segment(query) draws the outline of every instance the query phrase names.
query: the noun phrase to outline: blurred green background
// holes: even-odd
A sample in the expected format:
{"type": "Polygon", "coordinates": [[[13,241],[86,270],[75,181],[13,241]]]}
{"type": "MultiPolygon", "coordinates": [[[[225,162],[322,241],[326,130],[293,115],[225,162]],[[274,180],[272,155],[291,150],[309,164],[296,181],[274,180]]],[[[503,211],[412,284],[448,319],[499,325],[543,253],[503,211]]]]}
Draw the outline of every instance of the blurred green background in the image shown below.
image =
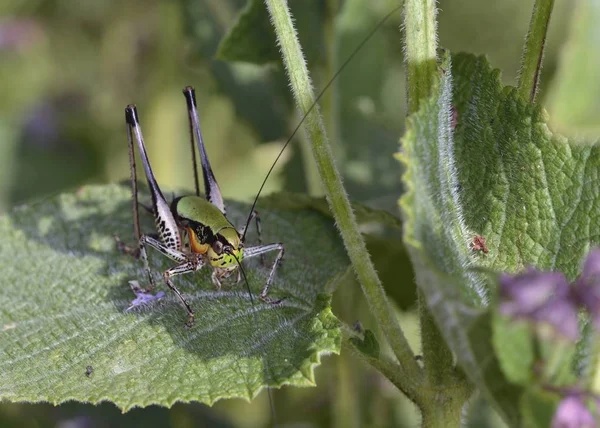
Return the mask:
{"type": "MultiPolygon", "coordinates": [[[[250,201],[280,148],[300,118],[293,105],[286,79],[277,64],[227,63],[214,58],[219,42],[235,22],[245,0],[44,0],[4,0],[0,5],[0,213],[28,200],[75,189],[84,184],[124,181],[129,175],[123,108],[130,103],[137,103],[153,170],[163,187],[193,189],[186,111],[181,89],[188,84],[196,87],[205,143],[225,197],[250,201]]],[[[324,112],[338,163],[351,198],[397,214],[396,202],[402,191],[400,165],[392,158],[404,129],[405,100],[400,13],[393,15],[342,74],[325,100],[324,112]]],[[[349,357],[328,358],[317,372],[318,388],[274,391],[278,422],[298,426],[414,426],[418,421],[413,408],[386,380],[349,357]]],[[[137,409],[124,415],[111,404],[96,406],[71,403],[57,407],[46,404],[0,404],[0,426],[102,427],[107,426],[266,426],[271,418],[265,393],[251,404],[235,401],[218,403],[213,407],[180,404],[169,410],[159,408],[137,409]]],[[[533,0],[439,0],[439,44],[454,51],[486,53],[494,66],[503,69],[503,82],[514,85],[533,0]]],[[[291,2],[317,91],[380,19],[398,4],[391,0],[297,0],[291,2]]],[[[398,305],[416,348],[413,275],[397,235],[369,229],[369,245],[387,289],[398,305]]],[[[302,135],[289,148],[266,187],[266,192],[289,190],[320,194],[319,184],[302,135]]],[[[556,0],[547,47],[540,98],[542,102],[551,94],[560,54],[569,33],[573,8],[569,0],[556,0]]],[[[336,314],[350,323],[360,319],[364,326],[374,328],[360,296],[346,290],[344,296],[336,296],[336,314]]],[[[482,401],[476,398],[470,417],[472,426],[501,426],[482,401]]]]}

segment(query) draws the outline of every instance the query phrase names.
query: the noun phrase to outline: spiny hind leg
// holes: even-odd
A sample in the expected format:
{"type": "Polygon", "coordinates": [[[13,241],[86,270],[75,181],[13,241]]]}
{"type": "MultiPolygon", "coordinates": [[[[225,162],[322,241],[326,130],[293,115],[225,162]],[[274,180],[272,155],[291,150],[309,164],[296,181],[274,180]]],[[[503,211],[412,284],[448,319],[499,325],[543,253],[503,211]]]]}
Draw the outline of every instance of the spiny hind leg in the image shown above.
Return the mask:
{"type": "Polygon", "coordinates": [[[275,304],[280,303],[282,300],[273,300],[268,297],[268,291],[274,279],[275,273],[283,258],[285,252],[283,244],[279,243],[263,245],[247,248],[244,252],[244,258],[250,258],[258,256],[264,256],[267,252],[278,251],[278,253],[272,266],[266,283],[259,297],[264,301],[275,304]]]}
{"type": "Polygon", "coordinates": [[[184,306],[188,314],[188,319],[185,325],[189,328],[193,326],[194,322],[194,313],[186,299],[184,297],[174,284],[171,278],[174,276],[195,272],[203,267],[204,263],[201,259],[195,257],[167,270],[163,274],[163,278],[168,287],[176,294],[184,306]]]}
{"type": "Polygon", "coordinates": [[[152,236],[148,235],[141,235],[139,243],[139,255],[143,261],[150,286],[145,291],[149,291],[153,290],[155,286],[148,260],[146,246],[148,245],[172,260],[179,263],[185,263],[188,259],[186,254],[174,248],[168,246],[152,236]]]}

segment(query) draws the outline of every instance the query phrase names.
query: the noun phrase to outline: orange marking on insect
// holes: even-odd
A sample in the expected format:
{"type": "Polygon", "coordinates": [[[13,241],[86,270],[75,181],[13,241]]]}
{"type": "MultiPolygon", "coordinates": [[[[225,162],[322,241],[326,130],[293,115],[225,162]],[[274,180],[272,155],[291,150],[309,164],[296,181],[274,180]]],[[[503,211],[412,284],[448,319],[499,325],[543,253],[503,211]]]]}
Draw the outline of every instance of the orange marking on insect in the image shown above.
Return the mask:
{"type": "Polygon", "coordinates": [[[209,244],[203,244],[199,242],[192,228],[185,228],[188,233],[191,248],[192,252],[200,254],[205,254],[208,250],[209,248],[209,244]]]}

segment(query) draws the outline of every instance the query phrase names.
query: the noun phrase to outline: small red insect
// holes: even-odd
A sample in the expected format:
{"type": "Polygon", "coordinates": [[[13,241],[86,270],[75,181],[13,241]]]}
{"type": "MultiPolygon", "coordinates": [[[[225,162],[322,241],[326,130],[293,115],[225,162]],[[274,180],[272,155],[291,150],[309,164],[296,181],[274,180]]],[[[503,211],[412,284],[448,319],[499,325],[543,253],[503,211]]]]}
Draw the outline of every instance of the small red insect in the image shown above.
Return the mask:
{"type": "Polygon", "coordinates": [[[479,235],[475,235],[471,243],[471,247],[472,251],[480,251],[486,254],[489,252],[489,251],[486,245],[486,238],[483,238],[485,237],[479,235]]]}
{"type": "Polygon", "coordinates": [[[458,122],[459,115],[457,110],[456,109],[452,104],[451,106],[451,112],[452,116],[451,121],[451,126],[452,130],[456,129],[458,122]]]}

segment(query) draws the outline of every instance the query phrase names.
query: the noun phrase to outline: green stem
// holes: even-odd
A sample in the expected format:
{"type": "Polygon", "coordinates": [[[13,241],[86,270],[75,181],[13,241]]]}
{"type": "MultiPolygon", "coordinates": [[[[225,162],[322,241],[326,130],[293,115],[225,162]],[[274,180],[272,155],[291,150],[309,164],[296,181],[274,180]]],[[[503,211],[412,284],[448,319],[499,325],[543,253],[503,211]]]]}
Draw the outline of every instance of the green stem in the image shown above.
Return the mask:
{"type": "MultiPolygon", "coordinates": [[[[307,135],[303,134],[298,137],[300,143],[300,147],[306,183],[307,192],[309,195],[314,197],[323,196],[323,192],[317,168],[312,159],[311,143],[307,135]]],[[[301,114],[294,114],[292,119],[296,125],[301,118],[301,114]]]]}
{"type": "MultiPolygon", "coordinates": [[[[335,23],[339,7],[339,0],[327,0],[325,6],[324,31],[324,37],[326,48],[324,82],[330,81],[333,77],[337,69],[337,49],[338,47],[335,23]]],[[[333,152],[339,164],[343,164],[343,148],[338,141],[338,112],[336,100],[337,100],[337,82],[334,82],[323,96],[322,101],[323,114],[325,119],[326,127],[332,147],[333,152]]]]}
{"type": "MultiPolygon", "coordinates": [[[[358,278],[367,301],[372,312],[398,360],[402,375],[415,380],[420,379],[422,374],[419,366],[399,324],[395,313],[388,301],[385,292],[372,263],[363,238],[359,230],[339,173],[335,167],[330,147],[327,140],[324,126],[317,107],[306,117],[305,128],[312,144],[313,153],[323,185],[328,203],[340,232],[350,259],[358,278]]],[[[313,104],[314,96],[306,65],[286,2],[281,0],[265,0],[282,52],[284,64],[289,77],[295,99],[300,110],[305,114],[313,104]]]]}
{"type": "Polygon", "coordinates": [[[437,60],[436,54],[437,46],[436,23],[436,11],[435,0],[405,0],[405,48],[408,114],[413,113],[417,111],[421,100],[427,99],[430,95],[437,73],[437,60]]]}
{"type": "MultiPolygon", "coordinates": [[[[346,353],[342,353],[335,361],[336,369],[336,378],[332,412],[333,422],[332,426],[335,428],[351,428],[361,426],[361,400],[359,392],[361,384],[363,380],[360,376],[356,376],[357,362],[346,353]]],[[[359,293],[357,287],[351,287],[344,293],[335,293],[333,297],[333,305],[336,315],[339,319],[356,319],[359,303],[358,295],[359,293]]],[[[347,281],[356,282],[354,274],[350,267],[345,275],[339,277],[341,281],[347,281]],[[349,279],[348,273],[353,276],[349,279]]],[[[347,332],[352,331],[345,323],[342,328],[347,332]]]]}
{"type": "Polygon", "coordinates": [[[549,23],[554,3],[554,0],[536,0],[533,9],[528,32],[523,50],[521,65],[518,78],[518,91],[520,95],[531,103],[533,103],[538,90],[540,79],[544,50],[549,23]]]}
{"type": "Polygon", "coordinates": [[[453,353],[449,348],[429,310],[425,301],[422,293],[419,293],[419,312],[421,332],[421,344],[425,369],[425,373],[428,384],[432,386],[447,384],[455,378],[455,370],[453,353]]]}
{"type": "Polygon", "coordinates": [[[384,356],[377,358],[363,353],[349,340],[353,335],[348,329],[344,329],[342,347],[344,351],[348,351],[361,360],[369,364],[383,375],[390,381],[412,401],[420,408],[424,405],[424,396],[421,384],[413,382],[402,374],[403,371],[397,363],[390,360],[384,356]]]}
{"type": "Polygon", "coordinates": [[[459,400],[452,394],[445,394],[450,400],[446,403],[432,403],[424,409],[421,409],[422,419],[421,428],[440,428],[461,427],[461,412],[464,401],[462,400],[453,403],[454,399],[459,400]]]}
{"type": "MultiPolygon", "coordinates": [[[[417,111],[420,102],[430,97],[433,86],[438,75],[436,52],[437,47],[436,36],[436,15],[435,0],[407,0],[405,6],[405,31],[408,102],[410,114],[417,111]]],[[[453,356],[428,309],[423,294],[419,293],[419,311],[421,330],[422,349],[428,383],[432,386],[446,384],[454,377],[453,356]]]]}

